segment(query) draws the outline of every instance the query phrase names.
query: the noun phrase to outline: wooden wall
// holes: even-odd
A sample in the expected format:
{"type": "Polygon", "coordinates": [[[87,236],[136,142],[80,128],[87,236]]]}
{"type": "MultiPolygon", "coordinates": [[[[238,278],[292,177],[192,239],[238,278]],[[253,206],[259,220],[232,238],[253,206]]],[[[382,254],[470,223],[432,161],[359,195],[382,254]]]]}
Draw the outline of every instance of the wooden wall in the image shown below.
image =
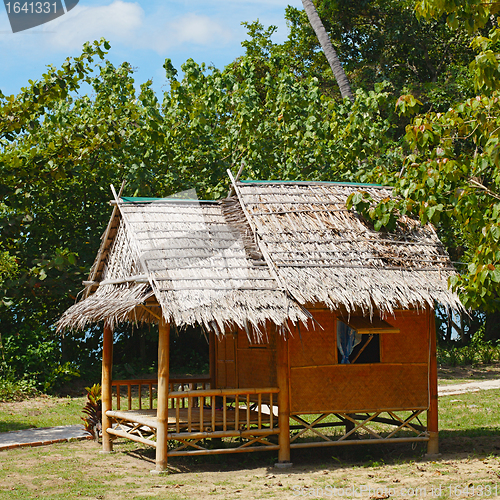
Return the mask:
{"type": "Polygon", "coordinates": [[[233,334],[217,339],[216,344],[217,374],[217,388],[276,387],[276,347],[274,335],[274,328],[269,327],[268,336],[264,343],[254,343],[250,342],[245,331],[240,329],[233,334]]]}
{"type": "MultiPolygon", "coordinates": [[[[401,332],[380,334],[380,363],[364,364],[338,364],[335,315],[326,309],[310,309],[318,323],[308,330],[303,327],[293,329],[294,335],[288,342],[290,393],[290,404],[292,413],[349,412],[389,409],[428,408],[429,314],[425,311],[398,311],[395,316],[384,319],[401,332]]],[[[218,388],[276,387],[276,348],[273,331],[270,327],[268,341],[264,344],[255,344],[250,342],[244,329],[215,340],[216,374],[216,383],[218,388]]]]}
{"type": "Polygon", "coordinates": [[[403,311],[397,312],[396,317],[384,318],[389,324],[400,329],[400,333],[388,333],[380,334],[380,363],[366,364],[338,364],[337,358],[335,317],[329,310],[312,310],[314,317],[324,330],[317,326],[312,330],[298,332],[289,343],[291,411],[297,413],[316,413],[332,411],[365,411],[383,409],[428,408],[428,348],[429,342],[428,331],[429,319],[427,312],[403,311]]]}

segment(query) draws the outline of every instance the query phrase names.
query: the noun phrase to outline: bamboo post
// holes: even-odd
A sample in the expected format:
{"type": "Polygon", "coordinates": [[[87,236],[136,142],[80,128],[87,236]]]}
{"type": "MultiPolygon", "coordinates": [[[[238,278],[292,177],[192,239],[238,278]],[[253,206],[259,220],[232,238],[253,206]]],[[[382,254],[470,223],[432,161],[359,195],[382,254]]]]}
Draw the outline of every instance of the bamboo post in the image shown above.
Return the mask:
{"type": "MultiPolygon", "coordinates": [[[[289,382],[288,357],[288,344],[285,337],[275,331],[277,348],[277,384],[279,389],[278,398],[278,414],[279,436],[279,445],[278,462],[275,466],[282,467],[291,466],[290,459],[290,425],[289,421],[290,417],[289,382]]],[[[271,417],[272,419],[273,410],[271,406],[271,417]]]]}
{"type": "Polygon", "coordinates": [[[103,453],[109,453],[113,451],[113,445],[110,434],[106,430],[112,426],[112,420],[108,417],[106,413],[108,410],[112,410],[112,369],[113,347],[113,331],[107,322],[104,326],[103,337],[102,370],[101,390],[102,410],[102,437],[103,453]]]}
{"type": "Polygon", "coordinates": [[[216,337],[214,332],[210,330],[209,337],[209,363],[210,389],[214,389],[216,386],[216,356],[215,347],[216,337]]]}
{"type": "Polygon", "coordinates": [[[156,453],[156,471],[160,472],[167,470],[168,434],[168,403],[169,381],[169,341],[170,325],[161,319],[159,326],[158,363],[158,389],[157,412],[157,430],[156,453]]]}
{"type": "Polygon", "coordinates": [[[427,455],[437,455],[439,452],[438,429],[438,393],[437,370],[436,339],[435,318],[435,314],[433,310],[429,310],[429,333],[430,337],[429,342],[429,347],[430,351],[429,356],[429,396],[430,394],[429,408],[427,412],[427,424],[429,435],[429,439],[427,449],[427,455]]]}

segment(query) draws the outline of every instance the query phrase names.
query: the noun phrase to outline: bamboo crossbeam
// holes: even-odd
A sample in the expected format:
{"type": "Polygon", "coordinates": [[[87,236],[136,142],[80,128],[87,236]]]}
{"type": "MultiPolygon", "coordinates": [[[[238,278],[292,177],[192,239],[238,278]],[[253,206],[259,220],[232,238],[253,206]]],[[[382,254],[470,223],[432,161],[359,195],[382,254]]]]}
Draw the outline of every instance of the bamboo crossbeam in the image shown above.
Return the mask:
{"type": "MultiPolygon", "coordinates": [[[[274,215],[292,214],[303,213],[320,213],[343,212],[353,212],[346,208],[340,208],[338,209],[323,209],[291,210],[280,210],[273,212],[249,212],[251,216],[274,215]]],[[[310,202],[308,203],[305,202],[301,204],[311,204],[310,202]]],[[[263,205],[267,205],[267,203],[263,203],[263,205]]],[[[286,202],[282,203],[286,205],[286,202]]]]}
{"type": "MultiPolygon", "coordinates": [[[[212,275],[210,276],[200,276],[192,277],[194,276],[180,277],[154,277],[154,280],[159,282],[166,281],[202,281],[206,280],[215,281],[223,280],[232,281],[252,281],[256,280],[275,281],[273,277],[261,277],[263,276],[255,277],[236,277],[228,276],[212,275]]],[[[221,268],[221,270],[225,270],[227,268],[221,268]]]]}
{"type": "Polygon", "coordinates": [[[279,393],[279,388],[272,388],[251,388],[229,389],[209,389],[205,390],[183,391],[176,391],[169,393],[169,398],[183,398],[188,396],[197,397],[204,397],[227,396],[263,394],[275,394],[279,393]]]}
{"type": "Polygon", "coordinates": [[[227,291],[238,290],[257,290],[255,291],[263,290],[267,290],[278,291],[283,289],[274,287],[259,287],[255,286],[251,287],[247,286],[229,286],[225,287],[203,286],[191,286],[185,287],[183,286],[179,287],[177,285],[171,288],[160,288],[159,290],[163,292],[175,291],[194,290],[223,290],[227,291]]]}
{"type": "Polygon", "coordinates": [[[121,385],[119,386],[131,385],[146,384],[153,383],[153,385],[157,384],[157,379],[132,379],[128,380],[116,380],[112,381],[112,386],[121,385]]]}
{"type": "Polygon", "coordinates": [[[244,438],[250,438],[253,436],[264,436],[275,435],[279,433],[279,428],[273,429],[250,429],[240,430],[236,429],[232,430],[195,432],[189,432],[169,433],[168,435],[169,439],[174,440],[198,439],[217,438],[239,437],[244,438]]]}
{"type": "Polygon", "coordinates": [[[133,434],[130,434],[126,432],[118,430],[119,429],[108,429],[107,433],[114,435],[118,437],[129,439],[146,445],[156,447],[156,442],[152,440],[133,434]]]}
{"type": "Polygon", "coordinates": [[[247,447],[216,449],[191,450],[181,451],[168,451],[168,457],[175,456],[205,455],[215,455],[233,453],[257,452],[264,451],[275,451],[280,449],[279,445],[271,445],[267,446],[263,446],[247,447]]]}
{"type": "Polygon", "coordinates": [[[394,443],[426,442],[429,441],[429,437],[415,437],[411,438],[396,438],[384,439],[386,438],[378,439],[342,440],[314,442],[291,443],[290,446],[292,448],[305,448],[314,447],[335,446],[350,445],[363,444],[367,444],[394,443]]]}
{"type": "MultiPolygon", "coordinates": [[[[388,255],[372,255],[365,251],[362,251],[353,258],[348,259],[351,260],[382,260],[387,259],[404,261],[410,264],[423,262],[423,263],[446,264],[450,261],[444,259],[422,259],[410,257],[405,258],[388,255]]],[[[346,255],[352,255],[353,251],[341,252],[343,251],[321,249],[309,250],[305,251],[301,249],[292,249],[294,250],[278,251],[273,251],[273,254],[295,254],[300,253],[307,254],[307,261],[320,261],[328,259],[332,257],[313,257],[312,254],[328,254],[338,258],[339,254],[346,255]]],[[[300,263],[303,259],[301,258],[292,258],[288,259],[280,258],[276,258],[278,263],[289,262],[293,263],[298,261],[300,263]]]]}
{"type": "Polygon", "coordinates": [[[100,281],[83,281],[82,283],[87,286],[91,285],[102,286],[112,284],[120,284],[124,283],[133,282],[148,283],[148,275],[137,275],[123,278],[108,279],[100,281]]]}
{"type": "Polygon", "coordinates": [[[358,265],[346,264],[342,265],[326,264],[316,264],[296,263],[290,264],[276,263],[275,265],[278,267],[290,267],[294,268],[299,267],[326,268],[345,268],[366,269],[370,269],[378,271],[393,271],[395,270],[412,272],[417,271],[439,271],[439,272],[448,270],[452,271],[456,270],[452,267],[443,267],[437,268],[433,267],[417,268],[413,267],[391,266],[378,267],[367,265],[358,265]]]}
{"type": "MultiPolygon", "coordinates": [[[[247,202],[247,205],[251,205],[255,206],[260,205],[296,205],[294,204],[301,205],[314,205],[318,204],[325,205],[343,205],[342,201],[318,201],[316,200],[312,201],[309,199],[304,200],[284,201],[285,200],[276,201],[268,200],[266,199],[265,203],[261,202],[255,203],[257,202],[247,202]]],[[[279,196],[284,196],[281,192],[279,196]]]]}
{"type": "MultiPolygon", "coordinates": [[[[213,239],[213,235],[209,233],[208,228],[203,229],[195,229],[190,232],[196,236],[191,236],[183,230],[177,230],[173,231],[182,233],[182,239],[194,240],[203,239],[210,241],[213,239]],[[202,239],[201,235],[205,235],[206,237],[202,239]]],[[[233,237],[225,239],[219,238],[218,237],[218,241],[234,241],[234,237],[235,231],[233,230],[224,229],[227,225],[225,222],[224,225],[220,224],[222,227],[217,230],[217,234],[219,235],[223,233],[233,235],[233,237]]],[[[146,229],[136,229],[135,234],[146,233],[150,235],[151,231],[151,227],[146,229]]],[[[170,240],[172,236],[163,236],[159,235],[155,240],[170,240]]],[[[137,238],[138,241],[150,241],[150,236],[145,238],[137,238]]],[[[175,222],[180,222],[178,221],[173,221],[169,220],[168,223],[175,222]]],[[[214,222],[209,225],[213,226],[214,222]]]]}
{"type": "Polygon", "coordinates": [[[159,198],[152,200],[139,200],[129,201],[123,200],[119,197],[118,201],[114,200],[110,201],[110,205],[116,205],[118,204],[125,207],[129,205],[136,204],[157,204],[155,203],[164,204],[201,204],[217,204],[217,201],[207,200],[188,199],[176,198],[159,198]]]}
{"type": "MultiPolygon", "coordinates": [[[[169,382],[174,384],[178,384],[199,383],[208,383],[211,381],[207,375],[202,377],[192,377],[170,378],[169,382]]],[[[112,385],[115,386],[119,384],[123,386],[128,385],[148,384],[157,385],[157,379],[127,379],[125,380],[116,380],[112,381],[112,385]]]]}
{"type": "MultiPolygon", "coordinates": [[[[328,243],[361,243],[370,244],[368,243],[383,244],[412,245],[436,247],[444,248],[441,243],[400,240],[395,238],[390,239],[386,238],[375,239],[365,238],[346,238],[322,239],[321,242],[328,243]]],[[[308,228],[307,230],[279,231],[278,230],[271,232],[259,231],[259,234],[264,237],[268,235],[275,236],[279,234],[287,234],[294,236],[297,234],[304,234],[309,235],[312,233],[325,233],[325,229],[320,229],[308,228]]],[[[290,240],[263,238],[264,242],[284,244],[290,240]]],[[[309,239],[305,240],[299,240],[295,239],[294,241],[306,243],[310,241],[309,239]]]]}
{"type": "MultiPolygon", "coordinates": [[[[245,265],[240,265],[236,266],[227,264],[220,268],[221,270],[234,269],[252,269],[254,266],[260,269],[262,265],[267,265],[264,261],[258,260],[250,260],[249,264],[245,265]]],[[[208,269],[213,270],[215,265],[198,265],[198,264],[191,266],[175,266],[175,262],[171,262],[171,266],[169,262],[169,270],[190,270],[197,271],[200,269],[208,269]]],[[[161,271],[165,271],[164,267],[160,267],[156,268],[149,267],[150,272],[161,271]]],[[[205,261],[205,259],[202,260],[205,261]]]]}

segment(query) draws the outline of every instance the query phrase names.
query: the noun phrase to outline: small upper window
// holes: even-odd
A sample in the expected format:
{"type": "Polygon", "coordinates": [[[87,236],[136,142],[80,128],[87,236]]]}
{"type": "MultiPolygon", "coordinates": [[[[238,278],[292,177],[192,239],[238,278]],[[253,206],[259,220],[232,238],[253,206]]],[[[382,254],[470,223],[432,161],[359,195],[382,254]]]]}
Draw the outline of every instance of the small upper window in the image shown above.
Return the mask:
{"type": "Polygon", "coordinates": [[[342,321],[337,320],[337,339],[338,361],[341,364],[380,363],[380,346],[379,335],[374,333],[364,334],[360,333],[342,321]]]}

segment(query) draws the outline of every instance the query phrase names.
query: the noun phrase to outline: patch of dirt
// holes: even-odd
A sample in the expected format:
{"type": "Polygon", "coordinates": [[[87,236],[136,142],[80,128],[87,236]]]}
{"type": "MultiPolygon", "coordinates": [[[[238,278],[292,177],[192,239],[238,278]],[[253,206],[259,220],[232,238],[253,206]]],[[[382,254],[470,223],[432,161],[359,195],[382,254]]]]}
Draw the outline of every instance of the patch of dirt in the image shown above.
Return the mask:
{"type": "Polygon", "coordinates": [[[0,453],[1,469],[8,474],[0,476],[0,497],[14,488],[19,491],[36,492],[43,498],[54,492],[82,498],[101,498],[105,500],[124,500],[140,498],[191,499],[204,499],[212,496],[223,499],[246,498],[353,498],[376,499],[437,498],[460,498],[469,497],[498,498],[500,475],[500,436],[473,438],[444,438],[441,442],[442,455],[432,462],[420,459],[423,448],[413,451],[410,444],[403,445],[296,450],[292,451],[293,468],[279,469],[272,466],[276,458],[272,452],[267,453],[202,457],[195,459],[170,459],[168,474],[157,476],[149,474],[154,467],[152,450],[131,447],[129,443],[117,441],[114,454],[100,455],[98,446],[92,442],[66,443],[45,448],[12,450],[0,453]],[[15,472],[7,471],[7,456],[15,465],[15,472]],[[90,482],[94,485],[92,492],[88,490],[90,482]]]}
{"type": "Polygon", "coordinates": [[[67,401],[67,398],[59,398],[43,395],[20,401],[1,402],[1,406],[2,410],[17,413],[31,415],[40,415],[45,410],[58,406],[67,401]]]}
{"type": "Polygon", "coordinates": [[[475,380],[487,380],[500,379],[500,363],[494,363],[496,364],[469,366],[458,366],[454,367],[448,366],[442,366],[438,367],[438,383],[451,383],[449,382],[457,383],[475,380]]]}

